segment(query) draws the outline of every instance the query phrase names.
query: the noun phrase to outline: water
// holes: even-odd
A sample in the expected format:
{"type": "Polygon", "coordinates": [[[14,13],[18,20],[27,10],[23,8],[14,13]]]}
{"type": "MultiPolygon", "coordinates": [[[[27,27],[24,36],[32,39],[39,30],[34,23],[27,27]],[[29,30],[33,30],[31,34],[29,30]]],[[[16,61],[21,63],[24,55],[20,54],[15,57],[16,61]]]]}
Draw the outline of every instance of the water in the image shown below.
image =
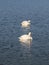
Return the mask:
{"type": "Polygon", "coordinates": [[[7,65],[49,65],[49,0],[0,0],[0,64],[7,65]],[[33,40],[31,46],[29,47],[26,46],[25,48],[22,44],[21,45],[18,39],[18,37],[25,33],[29,32],[29,31],[33,32],[32,33],[33,40]],[[20,24],[21,22],[21,21],[30,19],[31,21],[31,26],[30,30],[25,30],[22,29],[20,24]]]}

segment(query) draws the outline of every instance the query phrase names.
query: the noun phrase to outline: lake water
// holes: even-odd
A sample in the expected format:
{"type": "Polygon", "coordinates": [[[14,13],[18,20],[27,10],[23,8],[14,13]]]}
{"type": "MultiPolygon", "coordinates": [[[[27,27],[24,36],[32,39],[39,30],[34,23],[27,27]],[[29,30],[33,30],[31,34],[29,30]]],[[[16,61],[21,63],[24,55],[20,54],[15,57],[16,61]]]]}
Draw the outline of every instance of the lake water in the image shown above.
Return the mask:
{"type": "Polygon", "coordinates": [[[0,0],[0,65],[49,65],[49,0],[0,0]],[[25,33],[29,33],[27,32],[31,31],[33,39],[33,40],[30,47],[24,46],[20,43],[18,37],[24,34],[25,33]],[[31,26],[29,30],[27,29],[22,29],[20,23],[24,20],[31,20],[31,26]]]}

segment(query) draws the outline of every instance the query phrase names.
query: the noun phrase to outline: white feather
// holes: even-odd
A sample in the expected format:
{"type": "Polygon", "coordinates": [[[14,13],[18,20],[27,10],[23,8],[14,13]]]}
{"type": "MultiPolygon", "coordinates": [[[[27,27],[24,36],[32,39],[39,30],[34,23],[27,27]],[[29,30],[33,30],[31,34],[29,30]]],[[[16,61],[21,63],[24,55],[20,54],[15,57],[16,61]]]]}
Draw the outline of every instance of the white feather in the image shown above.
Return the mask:
{"type": "Polygon", "coordinates": [[[24,29],[25,28],[30,26],[30,20],[26,21],[22,21],[21,25],[24,29]]]}

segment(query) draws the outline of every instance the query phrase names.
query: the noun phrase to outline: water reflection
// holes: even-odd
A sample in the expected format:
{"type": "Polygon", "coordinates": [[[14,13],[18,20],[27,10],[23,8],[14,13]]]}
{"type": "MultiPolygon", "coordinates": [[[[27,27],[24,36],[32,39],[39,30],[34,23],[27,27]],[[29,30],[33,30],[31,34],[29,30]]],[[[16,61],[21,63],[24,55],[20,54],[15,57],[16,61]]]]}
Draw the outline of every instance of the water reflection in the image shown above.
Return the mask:
{"type": "Polygon", "coordinates": [[[23,62],[20,64],[24,65],[22,64],[26,65],[30,65],[32,61],[32,57],[31,50],[30,44],[29,46],[27,45],[24,46],[22,43],[21,50],[23,56],[23,60],[20,60],[23,62]]]}
{"type": "Polygon", "coordinates": [[[22,31],[24,32],[28,31],[29,33],[30,29],[30,25],[29,27],[23,28],[21,26],[22,31]]]}

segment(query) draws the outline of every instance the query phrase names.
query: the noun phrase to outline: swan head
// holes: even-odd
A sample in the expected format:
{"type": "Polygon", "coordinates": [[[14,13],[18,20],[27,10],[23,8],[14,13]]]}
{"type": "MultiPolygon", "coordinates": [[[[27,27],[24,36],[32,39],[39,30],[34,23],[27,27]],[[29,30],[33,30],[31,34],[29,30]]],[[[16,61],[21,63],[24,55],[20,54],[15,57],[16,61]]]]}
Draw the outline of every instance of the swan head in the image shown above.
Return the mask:
{"type": "Polygon", "coordinates": [[[27,21],[30,23],[30,20],[27,21]]]}

